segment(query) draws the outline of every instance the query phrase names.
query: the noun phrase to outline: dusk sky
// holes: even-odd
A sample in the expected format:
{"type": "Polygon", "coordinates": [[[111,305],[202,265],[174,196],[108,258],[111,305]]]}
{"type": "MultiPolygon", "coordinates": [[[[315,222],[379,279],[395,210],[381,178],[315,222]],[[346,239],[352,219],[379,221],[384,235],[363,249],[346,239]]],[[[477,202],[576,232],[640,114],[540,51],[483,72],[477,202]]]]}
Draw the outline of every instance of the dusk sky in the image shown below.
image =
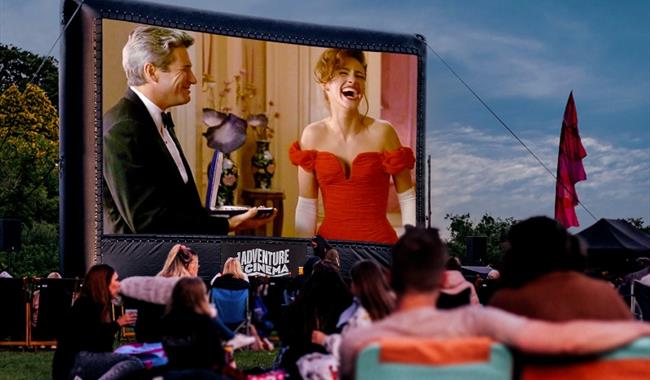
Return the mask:
{"type": "MultiPolygon", "coordinates": [[[[555,173],[559,136],[564,108],[570,91],[574,92],[582,140],[588,154],[583,163],[589,179],[576,185],[580,199],[597,218],[643,217],[650,224],[650,4],[647,0],[607,1],[411,1],[358,1],[174,0],[157,0],[152,2],[250,16],[423,35],[428,42],[544,162],[555,173]]],[[[426,151],[433,157],[432,197],[433,225],[446,229],[445,213],[470,213],[476,221],[485,212],[493,216],[521,218],[540,214],[553,216],[555,181],[429,51],[427,60],[426,151]]],[[[0,0],[0,41],[39,54],[47,53],[60,31],[59,0],[0,0]]],[[[596,221],[578,206],[577,213],[582,229],[596,221]]],[[[59,45],[51,54],[58,58],[59,45]]]]}

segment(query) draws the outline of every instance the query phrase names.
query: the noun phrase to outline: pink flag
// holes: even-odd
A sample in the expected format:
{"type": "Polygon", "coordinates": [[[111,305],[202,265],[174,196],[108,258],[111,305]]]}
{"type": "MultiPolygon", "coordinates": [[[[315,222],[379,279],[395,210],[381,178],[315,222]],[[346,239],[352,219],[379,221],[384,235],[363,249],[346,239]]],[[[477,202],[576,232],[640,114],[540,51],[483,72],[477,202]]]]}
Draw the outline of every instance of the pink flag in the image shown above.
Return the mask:
{"type": "Polygon", "coordinates": [[[556,194],[555,203],[555,219],[568,228],[572,226],[580,226],[575,212],[575,208],[578,204],[578,197],[575,188],[576,183],[587,178],[582,162],[582,160],[587,154],[581,142],[578,127],[577,113],[572,93],[571,91],[565,110],[560,139],[557,170],[556,194]]]}

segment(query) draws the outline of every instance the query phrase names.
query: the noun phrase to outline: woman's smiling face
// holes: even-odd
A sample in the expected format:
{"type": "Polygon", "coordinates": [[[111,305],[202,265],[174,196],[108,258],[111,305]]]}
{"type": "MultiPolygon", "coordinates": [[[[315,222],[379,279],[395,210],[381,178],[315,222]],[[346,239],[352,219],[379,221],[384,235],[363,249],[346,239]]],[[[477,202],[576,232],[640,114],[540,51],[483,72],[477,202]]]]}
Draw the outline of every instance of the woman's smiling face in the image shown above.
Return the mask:
{"type": "Polygon", "coordinates": [[[340,67],[334,69],[334,74],[331,80],[324,85],[324,88],[328,97],[329,101],[340,105],[346,108],[352,107],[356,108],[363,97],[365,93],[366,79],[366,74],[363,65],[357,60],[353,58],[347,57],[342,60],[340,67]]]}

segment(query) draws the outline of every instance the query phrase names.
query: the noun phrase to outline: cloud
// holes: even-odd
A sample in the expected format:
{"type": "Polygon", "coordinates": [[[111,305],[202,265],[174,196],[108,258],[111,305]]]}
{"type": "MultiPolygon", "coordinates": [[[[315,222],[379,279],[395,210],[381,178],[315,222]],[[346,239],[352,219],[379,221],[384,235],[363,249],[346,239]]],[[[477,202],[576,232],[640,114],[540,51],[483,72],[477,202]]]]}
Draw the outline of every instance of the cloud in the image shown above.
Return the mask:
{"type": "Polygon", "coordinates": [[[517,37],[507,34],[469,27],[455,26],[453,33],[447,32],[433,34],[429,44],[453,65],[458,65],[457,71],[471,83],[482,93],[492,97],[524,97],[534,99],[556,96],[567,88],[577,87],[587,79],[587,72],[578,64],[565,63],[555,57],[556,52],[542,41],[534,38],[517,37]]]}
{"type": "MultiPolygon", "coordinates": [[[[520,97],[535,99],[554,96],[558,93],[564,93],[567,88],[579,88],[589,75],[579,63],[567,63],[562,61],[555,48],[539,38],[525,36],[511,32],[499,32],[488,30],[484,23],[469,16],[459,17],[442,2],[427,3],[405,1],[398,4],[376,7],[362,1],[357,4],[336,0],[313,10],[314,5],[306,6],[285,1],[266,4],[259,2],[233,2],[219,7],[226,11],[303,21],[329,25],[337,25],[411,34],[418,33],[426,37],[430,46],[445,58],[484,95],[497,98],[520,97]],[[280,15],[276,13],[278,9],[291,10],[280,15]],[[336,8],[347,9],[339,12],[331,10],[336,8]]],[[[195,1],[193,7],[215,9],[214,4],[206,1],[195,1]]],[[[430,60],[436,58],[431,54],[429,64],[437,63],[430,60]]],[[[574,28],[582,26],[577,24],[574,28]]]]}
{"type": "MultiPolygon", "coordinates": [[[[582,187],[596,194],[606,203],[617,201],[626,202],[631,197],[646,199],[646,209],[650,203],[650,151],[646,149],[633,149],[619,147],[587,137],[582,141],[589,154],[587,162],[589,166],[588,179],[582,187]]],[[[630,215],[644,211],[640,210],[630,210],[630,215]]]]}
{"type": "MultiPolygon", "coordinates": [[[[432,156],[432,224],[446,228],[445,214],[460,214],[469,212],[477,220],[484,212],[499,217],[512,217],[520,219],[539,214],[553,216],[555,184],[553,177],[512,138],[506,139],[497,134],[491,134],[469,125],[456,125],[439,133],[430,133],[426,143],[426,152],[432,156]]],[[[593,138],[584,138],[583,143],[589,155],[583,162],[588,175],[588,180],[577,184],[578,196],[597,217],[639,216],[650,221],[650,151],[646,149],[631,149],[593,138]]],[[[534,152],[554,173],[556,165],[559,136],[541,135],[531,140],[534,152]]],[[[591,220],[583,216],[583,225],[591,225],[591,220]]]]}

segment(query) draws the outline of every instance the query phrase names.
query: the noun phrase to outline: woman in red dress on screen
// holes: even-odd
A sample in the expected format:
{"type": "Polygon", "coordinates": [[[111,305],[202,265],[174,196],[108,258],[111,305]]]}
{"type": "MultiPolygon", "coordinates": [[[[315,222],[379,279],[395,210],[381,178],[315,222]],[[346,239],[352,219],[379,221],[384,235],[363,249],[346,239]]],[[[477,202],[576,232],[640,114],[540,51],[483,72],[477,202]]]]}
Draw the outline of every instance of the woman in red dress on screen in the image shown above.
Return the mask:
{"type": "Polygon", "coordinates": [[[366,81],[366,62],[364,53],[358,50],[338,49],[328,49],[321,56],[315,68],[314,73],[323,90],[330,109],[330,116],[307,126],[302,133],[301,139],[290,147],[289,153],[292,163],[298,166],[299,197],[296,209],[295,228],[297,235],[307,237],[316,234],[318,191],[322,193],[325,217],[317,233],[327,239],[356,240],[393,244],[398,237],[386,217],[389,186],[391,175],[399,198],[403,224],[415,224],[415,193],[410,173],[415,161],[412,149],[402,146],[395,131],[389,122],[372,118],[359,112],[359,105],[365,97],[366,81]]]}

